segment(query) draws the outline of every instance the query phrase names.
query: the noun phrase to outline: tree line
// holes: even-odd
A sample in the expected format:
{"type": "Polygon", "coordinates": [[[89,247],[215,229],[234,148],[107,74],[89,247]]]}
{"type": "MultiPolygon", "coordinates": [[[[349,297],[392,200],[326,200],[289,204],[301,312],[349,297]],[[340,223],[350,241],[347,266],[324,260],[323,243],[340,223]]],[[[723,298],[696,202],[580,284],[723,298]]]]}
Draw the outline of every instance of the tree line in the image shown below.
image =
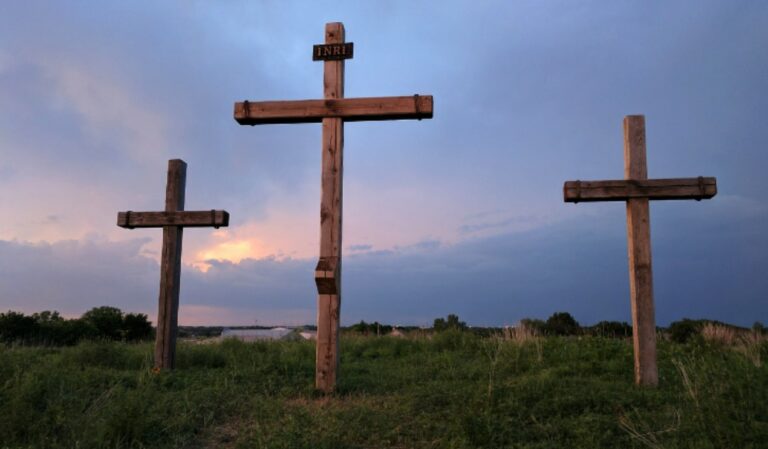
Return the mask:
{"type": "Polygon", "coordinates": [[[151,339],[154,335],[154,330],[151,323],[145,314],[133,313],[124,313],[118,308],[106,306],[100,306],[92,309],[84,313],[80,318],[70,319],[63,318],[57,311],[46,311],[26,315],[20,312],[10,311],[6,313],[0,313],[0,343],[9,344],[64,346],[74,345],[83,340],[106,340],[136,342],[151,339]]]}
{"type": "MultiPolygon", "coordinates": [[[[614,338],[624,338],[633,336],[632,325],[626,322],[612,321],[601,321],[591,326],[581,326],[569,312],[556,312],[547,319],[525,318],[521,320],[518,327],[524,328],[536,335],[545,336],[596,336],[614,338]]],[[[742,332],[748,329],[714,320],[701,319],[697,320],[686,318],[672,322],[667,328],[657,327],[657,331],[665,333],[672,342],[684,343],[699,335],[702,329],[707,325],[716,325],[742,332]]],[[[483,336],[487,336],[502,330],[501,328],[485,327],[470,327],[455,314],[449,314],[445,318],[441,317],[434,319],[431,331],[435,332],[452,331],[467,331],[483,336]]],[[[386,335],[393,330],[393,326],[376,322],[368,323],[362,321],[347,328],[348,331],[368,335],[386,335]]],[[[765,327],[759,321],[752,326],[752,331],[761,334],[768,333],[765,327]]],[[[402,330],[415,330],[415,327],[401,327],[402,330]]]]}
{"type": "MultiPolygon", "coordinates": [[[[106,306],[90,309],[79,318],[71,319],[62,318],[58,311],[45,311],[28,315],[12,311],[0,314],[0,344],[12,344],[62,346],[74,345],[83,340],[105,340],[135,342],[154,339],[154,329],[146,314],[124,313],[118,308],[106,306]]],[[[581,326],[568,312],[556,312],[546,320],[527,318],[521,320],[519,325],[540,336],[569,336],[586,335],[617,338],[632,337],[632,326],[626,322],[603,321],[591,326],[581,326]]],[[[665,332],[673,342],[684,343],[697,336],[705,325],[712,324],[743,331],[747,329],[713,320],[693,320],[688,318],[673,322],[666,328],[657,328],[661,332],[665,332]]],[[[455,331],[467,331],[483,336],[491,335],[502,330],[501,328],[485,327],[470,327],[455,314],[435,319],[430,330],[434,332],[455,331]]],[[[388,335],[394,330],[394,326],[377,322],[368,323],[362,321],[344,329],[349,332],[365,335],[388,335]]],[[[200,329],[205,330],[205,336],[216,336],[221,332],[221,327],[180,328],[180,336],[185,336],[185,331],[192,336],[200,336],[200,329]]],[[[765,335],[766,329],[759,321],[752,326],[752,331],[765,335]]],[[[411,326],[398,327],[404,331],[413,331],[421,328],[411,326]]]]}

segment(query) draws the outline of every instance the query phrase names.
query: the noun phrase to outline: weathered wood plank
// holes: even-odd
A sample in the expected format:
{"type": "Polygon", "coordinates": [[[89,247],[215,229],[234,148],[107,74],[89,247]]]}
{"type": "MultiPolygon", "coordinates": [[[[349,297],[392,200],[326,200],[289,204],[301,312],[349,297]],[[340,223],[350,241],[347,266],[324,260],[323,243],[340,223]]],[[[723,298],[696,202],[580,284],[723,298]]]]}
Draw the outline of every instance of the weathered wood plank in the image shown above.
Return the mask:
{"type": "MultiPolygon", "coordinates": [[[[631,305],[635,367],[635,382],[639,385],[655,387],[658,383],[658,375],[656,355],[656,334],[653,289],[649,207],[649,198],[629,198],[627,202],[627,217],[628,251],[631,305]]],[[[626,116],[623,123],[624,133],[625,179],[642,181],[647,179],[645,124],[644,116],[626,116]]]]}
{"type": "Polygon", "coordinates": [[[117,218],[117,226],[125,228],[143,228],[172,226],[195,227],[227,227],[229,224],[229,212],[222,210],[212,210],[208,211],[183,211],[149,212],[135,212],[131,211],[119,212],[117,218]]]}
{"type": "MultiPolygon", "coordinates": [[[[165,226],[163,230],[163,241],[161,261],[161,273],[154,364],[157,369],[173,369],[175,365],[175,355],[180,284],[181,262],[183,227],[175,226],[165,226]]],[[[184,161],[176,159],[169,161],[167,178],[165,212],[172,212],[184,211],[186,171],[187,166],[184,161]]]]}
{"type": "Polygon", "coordinates": [[[647,198],[653,200],[669,200],[692,199],[697,200],[713,198],[717,193],[716,178],[712,177],[690,178],[650,179],[643,180],[637,179],[596,181],[567,181],[564,185],[564,202],[625,201],[631,198],[647,198]]]}
{"type": "MultiPolygon", "coordinates": [[[[321,225],[319,269],[326,272],[325,278],[317,282],[318,292],[318,327],[316,351],[316,388],[327,393],[331,392],[335,389],[338,365],[338,343],[341,296],[341,255],[342,233],[343,167],[344,122],[340,117],[322,119],[322,143],[321,208],[320,213],[321,225]],[[324,288],[329,284],[334,287],[335,294],[325,294],[330,291],[324,288]],[[328,274],[335,277],[329,279],[328,274]]],[[[331,101],[344,98],[344,60],[324,61],[324,99],[331,101]]],[[[345,39],[345,31],[342,23],[327,23],[325,31],[325,44],[343,43],[345,39]]]]}
{"type": "MultiPolygon", "coordinates": [[[[307,123],[320,123],[325,117],[342,118],[345,122],[413,119],[429,119],[433,117],[433,97],[429,95],[415,95],[413,96],[354,98],[345,99],[340,96],[318,100],[244,102],[235,103],[234,116],[238,123],[244,125],[307,123]]],[[[337,61],[325,61],[328,63],[337,61]]]]}

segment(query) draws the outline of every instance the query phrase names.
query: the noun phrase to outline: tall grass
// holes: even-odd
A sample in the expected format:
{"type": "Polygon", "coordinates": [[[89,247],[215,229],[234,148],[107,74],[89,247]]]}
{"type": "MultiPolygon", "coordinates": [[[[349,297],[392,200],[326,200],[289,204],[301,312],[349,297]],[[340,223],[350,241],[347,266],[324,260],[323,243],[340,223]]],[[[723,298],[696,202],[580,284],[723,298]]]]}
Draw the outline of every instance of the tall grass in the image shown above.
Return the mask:
{"type": "Polygon", "coordinates": [[[590,337],[575,338],[499,335],[484,339],[465,332],[448,331],[430,338],[350,337],[342,338],[339,383],[336,394],[326,397],[313,391],[314,347],[311,342],[275,342],[243,343],[233,340],[211,345],[179,345],[176,372],[151,374],[151,346],[114,343],[89,343],[65,349],[0,348],[0,448],[365,448],[369,447],[522,448],[760,448],[768,441],[768,367],[754,360],[765,358],[768,346],[763,340],[753,342],[749,354],[739,349],[738,340],[729,346],[704,340],[683,345],[666,342],[659,343],[660,389],[637,388],[632,383],[632,347],[628,341],[590,337]]]}

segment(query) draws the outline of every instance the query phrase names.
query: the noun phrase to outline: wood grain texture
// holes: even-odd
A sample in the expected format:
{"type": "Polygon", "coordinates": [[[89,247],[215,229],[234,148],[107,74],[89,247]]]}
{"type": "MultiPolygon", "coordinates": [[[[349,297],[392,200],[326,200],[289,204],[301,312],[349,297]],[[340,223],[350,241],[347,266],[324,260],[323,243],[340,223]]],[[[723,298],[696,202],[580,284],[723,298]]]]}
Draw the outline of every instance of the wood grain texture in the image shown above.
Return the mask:
{"type": "Polygon", "coordinates": [[[316,353],[316,376],[315,387],[325,393],[330,393],[335,390],[337,379],[339,334],[338,325],[340,318],[340,297],[336,295],[329,295],[319,294],[317,298],[317,330],[316,353]]]}
{"type": "Polygon", "coordinates": [[[127,211],[118,213],[117,226],[130,229],[135,228],[145,228],[171,226],[194,227],[227,227],[229,224],[229,216],[228,212],[221,210],[211,210],[207,211],[184,211],[162,212],[139,212],[127,211]]]}
{"type": "Polygon", "coordinates": [[[347,122],[416,119],[429,119],[433,117],[433,97],[429,95],[415,95],[413,96],[356,98],[345,99],[341,97],[335,97],[317,100],[243,102],[235,103],[234,116],[237,123],[245,125],[312,123],[318,123],[327,117],[339,118],[347,122]]]}
{"type": "MultiPolygon", "coordinates": [[[[655,387],[658,383],[658,373],[656,355],[656,337],[650,232],[649,203],[648,198],[629,198],[626,206],[627,214],[628,254],[634,352],[635,382],[639,385],[655,387]]],[[[624,136],[625,180],[646,181],[647,175],[645,126],[643,116],[628,116],[623,120],[624,136]]]]}
{"type": "MultiPolygon", "coordinates": [[[[154,364],[157,369],[173,369],[175,365],[175,355],[180,284],[181,262],[183,227],[175,226],[164,226],[163,231],[163,241],[161,261],[161,273],[154,364]]],[[[178,159],[169,161],[167,178],[165,212],[174,212],[183,211],[185,199],[186,163],[178,159]]]]}
{"type": "MultiPolygon", "coordinates": [[[[335,390],[338,366],[338,344],[341,292],[342,203],[343,197],[343,151],[344,135],[343,120],[339,118],[323,118],[322,123],[322,147],[321,206],[320,215],[321,225],[319,266],[332,268],[324,271],[336,277],[331,279],[326,278],[317,283],[318,289],[318,325],[316,352],[316,389],[329,393],[335,390]],[[324,294],[328,283],[335,286],[335,294],[324,294]]],[[[324,61],[324,98],[329,101],[344,98],[344,60],[324,61]]],[[[343,43],[345,39],[345,31],[342,23],[328,23],[325,30],[325,44],[343,43]]]]}
{"type": "Polygon", "coordinates": [[[625,201],[631,198],[647,198],[653,200],[673,200],[690,199],[694,200],[709,199],[717,194],[716,177],[699,177],[697,178],[680,178],[641,180],[637,179],[596,181],[567,181],[564,185],[564,202],[625,201]]]}

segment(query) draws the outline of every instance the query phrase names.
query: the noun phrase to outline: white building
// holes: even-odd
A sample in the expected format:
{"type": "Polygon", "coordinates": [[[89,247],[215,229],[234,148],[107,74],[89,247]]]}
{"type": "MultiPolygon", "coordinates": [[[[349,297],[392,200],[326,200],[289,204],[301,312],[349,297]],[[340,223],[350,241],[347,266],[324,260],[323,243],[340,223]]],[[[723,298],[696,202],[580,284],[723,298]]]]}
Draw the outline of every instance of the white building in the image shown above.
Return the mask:
{"type": "Polygon", "coordinates": [[[296,333],[293,329],[282,327],[278,327],[270,329],[223,329],[220,336],[223,339],[232,338],[247,342],[270,340],[289,340],[296,337],[296,333]]]}

